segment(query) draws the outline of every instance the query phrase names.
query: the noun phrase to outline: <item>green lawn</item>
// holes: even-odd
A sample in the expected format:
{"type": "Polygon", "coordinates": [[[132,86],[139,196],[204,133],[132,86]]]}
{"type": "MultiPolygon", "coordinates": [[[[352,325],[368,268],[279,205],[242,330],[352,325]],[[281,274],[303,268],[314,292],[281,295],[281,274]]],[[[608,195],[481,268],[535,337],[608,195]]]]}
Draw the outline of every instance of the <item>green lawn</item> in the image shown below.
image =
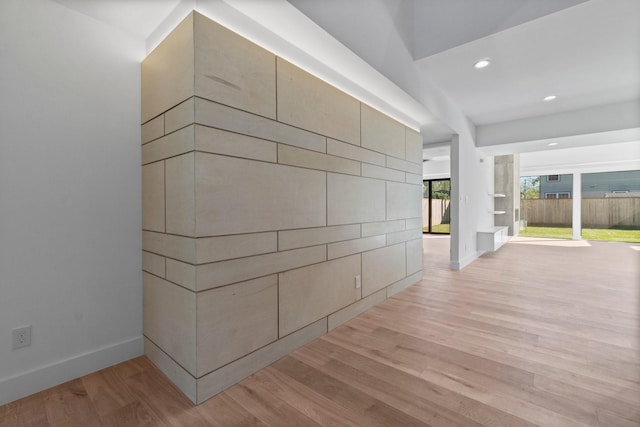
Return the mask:
{"type": "MultiPolygon", "coordinates": [[[[435,233],[450,233],[450,224],[438,224],[432,226],[432,232],[435,233]]],[[[428,232],[428,227],[423,227],[423,232],[428,232]]]]}
{"type": "MultiPolygon", "coordinates": [[[[640,230],[601,229],[582,229],[582,238],[586,240],[595,240],[614,241],[640,243],[640,230]]],[[[570,239],[572,236],[572,228],[534,227],[530,226],[525,229],[520,231],[520,236],[554,238],[563,238],[570,239]]]]}

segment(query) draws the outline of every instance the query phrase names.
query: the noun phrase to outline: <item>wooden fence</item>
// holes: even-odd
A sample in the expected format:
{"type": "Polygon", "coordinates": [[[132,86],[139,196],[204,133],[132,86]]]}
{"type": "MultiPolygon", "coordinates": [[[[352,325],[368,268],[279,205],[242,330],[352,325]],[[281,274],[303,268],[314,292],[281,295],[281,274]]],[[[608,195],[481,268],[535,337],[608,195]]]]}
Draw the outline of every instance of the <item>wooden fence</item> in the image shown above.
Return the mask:
{"type": "MultiPolygon", "coordinates": [[[[450,200],[446,199],[432,199],[432,225],[446,224],[450,223],[450,200]]],[[[428,224],[428,199],[423,199],[423,224],[428,224]]]]}
{"type": "MultiPolygon", "coordinates": [[[[582,226],[586,228],[610,228],[614,227],[629,228],[640,228],[640,197],[617,198],[588,198],[582,199],[582,226]]],[[[529,226],[557,226],[570,227],[572,222],[572,199],[522,199],[521,204],[521,220],[525,220],[529,226]]]]}

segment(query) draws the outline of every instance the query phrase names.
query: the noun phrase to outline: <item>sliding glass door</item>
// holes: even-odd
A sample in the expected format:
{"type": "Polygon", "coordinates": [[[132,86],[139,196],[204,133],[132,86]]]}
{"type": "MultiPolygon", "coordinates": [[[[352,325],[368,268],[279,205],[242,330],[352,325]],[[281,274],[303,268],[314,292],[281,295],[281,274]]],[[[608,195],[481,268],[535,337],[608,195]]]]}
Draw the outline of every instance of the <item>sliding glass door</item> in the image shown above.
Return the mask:
{"type": "Polygon", "coordinates": [[[450,179],[443,179],[441,180],[427,180],[423,181],[423,233],[429,233],[450,234],[450,179]]]}

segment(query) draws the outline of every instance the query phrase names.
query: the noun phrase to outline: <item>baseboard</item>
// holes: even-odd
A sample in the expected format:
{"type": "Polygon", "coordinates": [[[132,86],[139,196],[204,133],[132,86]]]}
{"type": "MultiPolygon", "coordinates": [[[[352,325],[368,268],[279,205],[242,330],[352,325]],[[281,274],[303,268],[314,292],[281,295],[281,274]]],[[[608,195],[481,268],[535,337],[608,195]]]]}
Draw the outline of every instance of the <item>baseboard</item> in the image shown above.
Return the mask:
{"type": "Polygon", "coordinates": [[[386,287],[387,294],[387,298],[389,298],[396,294],[413,285],[418,283],[422,280],[423,274],[423,270],[421,269],[405,278],[386,287]]]}
{"type": "Polygon", "coordinates": [[[144,352],[146,357],[175,385],[194,403],[197,403],[197,379],[181,366],[153,342],[145,337],[144,340],[144,352]]]}
{"type": "Polygon", "coordinates": [[[0,406],[57,385],[96,371],[125,361],[143,354],[143,337],[140,336],[75,356],[41,367],[6,378],[0,379],[0,406]]]}
{"type": "Polygon", "coordinates": [[[479,253],[472,253],[466,257],[461,260],[455,261],[451,261],[450,264],[450,268],[454,270],[460,270],[462,269],[471,263],[479,257],[479,253]]]}

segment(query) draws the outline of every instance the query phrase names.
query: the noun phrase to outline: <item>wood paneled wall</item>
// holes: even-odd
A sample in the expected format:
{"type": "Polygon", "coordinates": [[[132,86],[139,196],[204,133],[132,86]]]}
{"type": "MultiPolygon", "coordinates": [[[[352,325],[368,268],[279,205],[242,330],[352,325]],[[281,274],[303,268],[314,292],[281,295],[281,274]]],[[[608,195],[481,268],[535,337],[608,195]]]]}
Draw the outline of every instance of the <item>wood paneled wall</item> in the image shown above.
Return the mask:
{"type": "Polygon", "coordinates": [[[194,11],[142,63],[142,138],[144,289],[144,330],[147,356],[194,402],[199,403],[422,278],[421,185],[421,138],[419,134],[194,11]],[[355,276],[361,276],[362,286],[356,289],[355,276]]]}

